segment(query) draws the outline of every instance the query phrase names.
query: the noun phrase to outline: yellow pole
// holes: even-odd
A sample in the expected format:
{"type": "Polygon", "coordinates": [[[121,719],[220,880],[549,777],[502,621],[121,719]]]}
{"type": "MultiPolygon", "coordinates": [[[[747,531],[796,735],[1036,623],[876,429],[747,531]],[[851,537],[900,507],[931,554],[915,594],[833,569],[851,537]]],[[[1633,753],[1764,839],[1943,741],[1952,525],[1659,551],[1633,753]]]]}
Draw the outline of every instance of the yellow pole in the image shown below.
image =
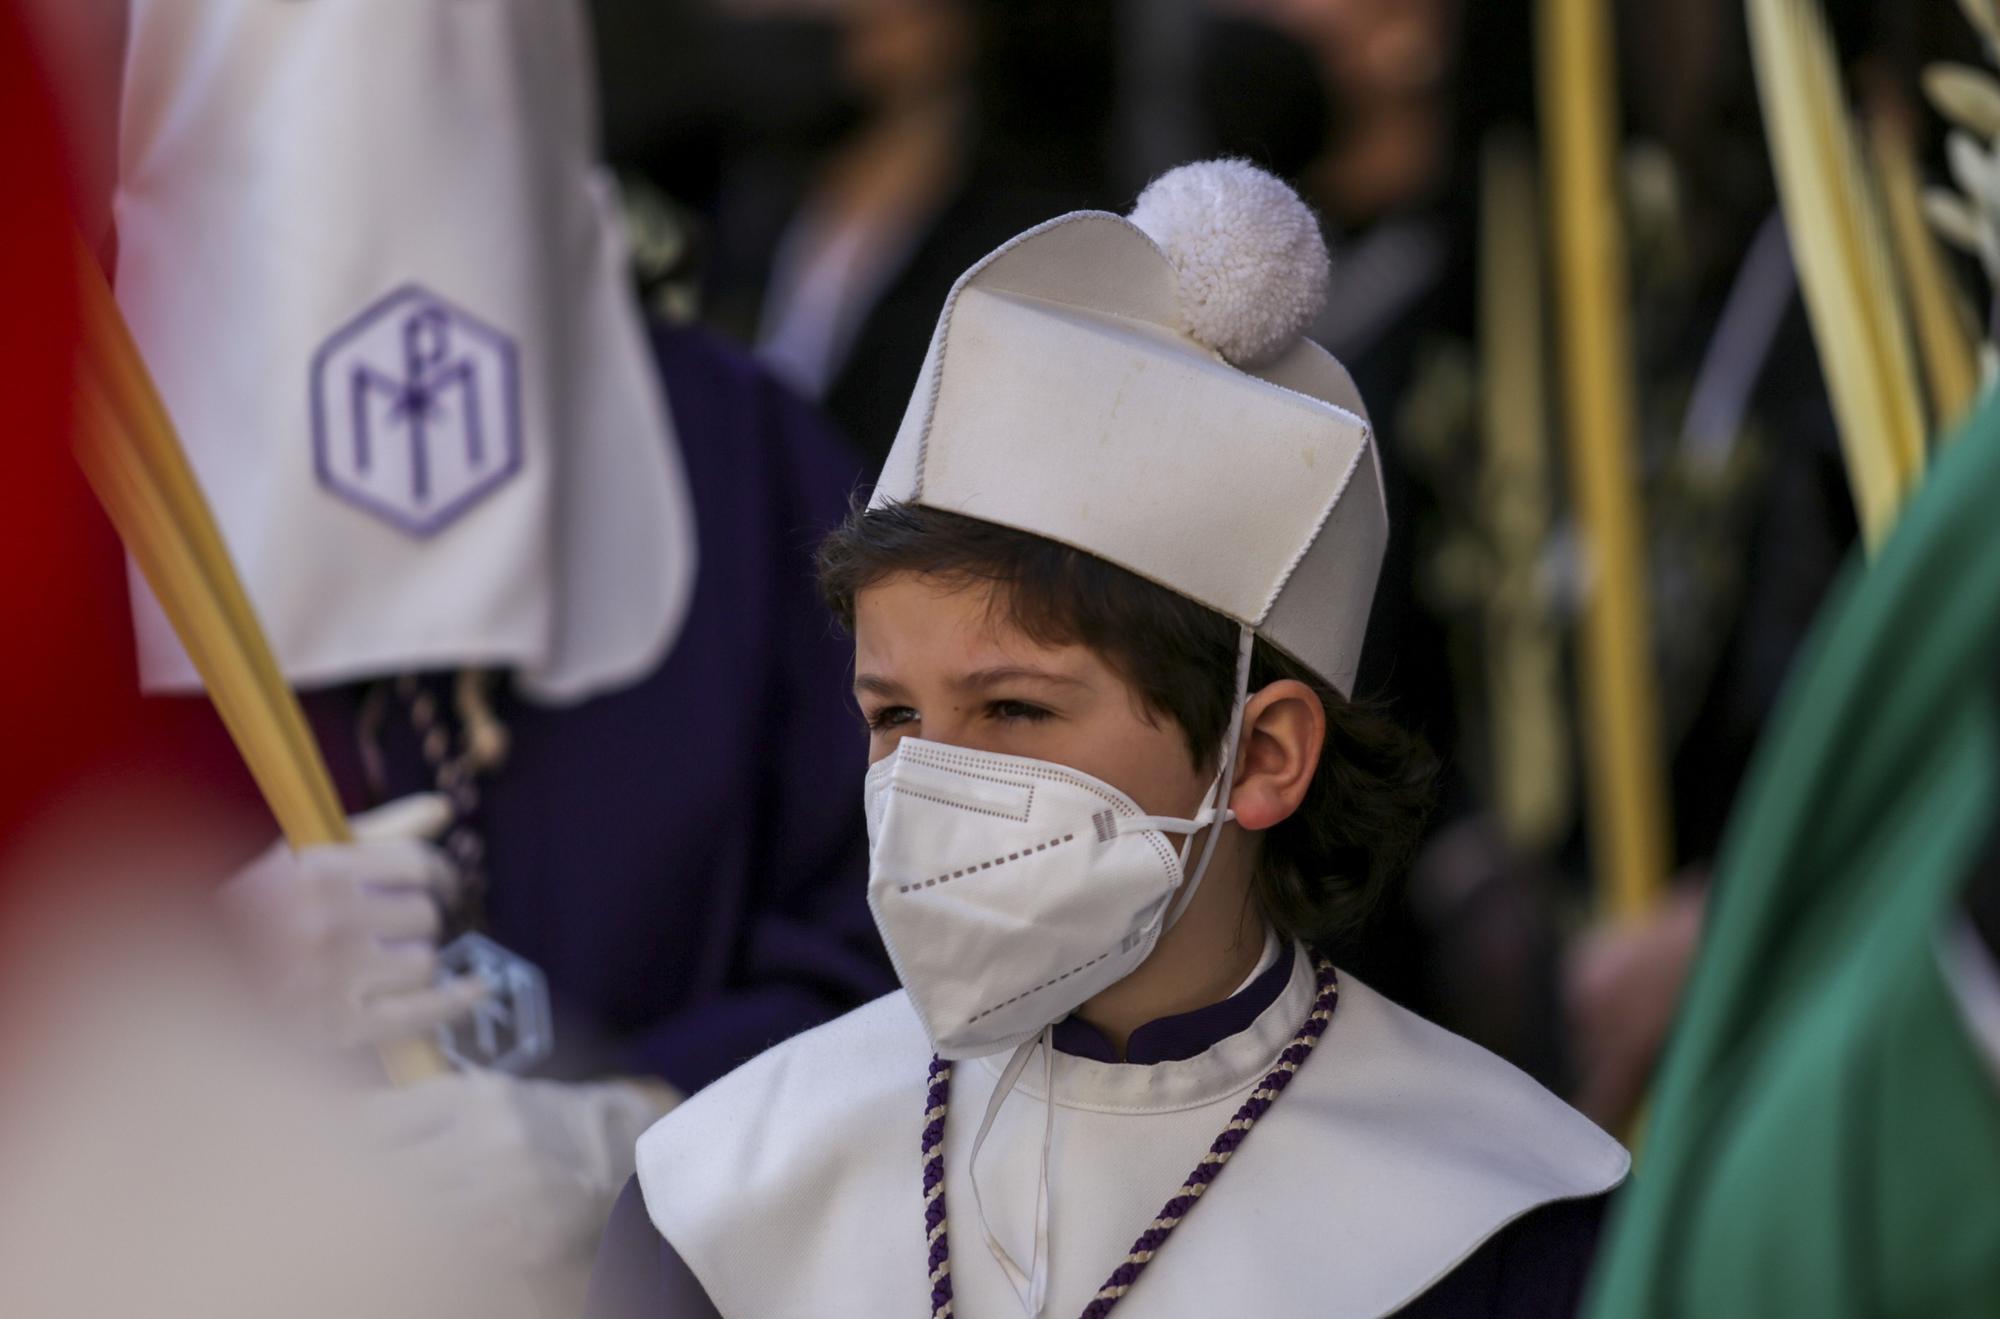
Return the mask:
{"type": "MultiPolygon", "coordinates": [[[[158,395],[99,268],[79,242],[76,251],[85,327],[84,355],[79,370],[77,456],[86,476],[184,644],[213,702],[291,846],[295,848],[350,840],[349,824],[297,701],[282,677],[158,395]]],[[[405,1085],[449,1070],[443,1055],[429,1040],[413,1039],[378,1051],[391,1082],[405,1085]]]]}
{"type": "Polygon", "coordinates": [[[1627,315],[1627,275],[1614,178],[1616,124],[1609,0],[1541,0],[1538,12],[1539,101],[1551,195],[1564,423],[1573,499],[1582,532],[1585,602],[1579,661],[1591,845],[1601,905],[1613,917],[1632,917],[1649,910],[1663,890],[1667,864],[1667,812],[1654,677],[1641,517],[1635,479],[1635,428],[1627,315]]]}

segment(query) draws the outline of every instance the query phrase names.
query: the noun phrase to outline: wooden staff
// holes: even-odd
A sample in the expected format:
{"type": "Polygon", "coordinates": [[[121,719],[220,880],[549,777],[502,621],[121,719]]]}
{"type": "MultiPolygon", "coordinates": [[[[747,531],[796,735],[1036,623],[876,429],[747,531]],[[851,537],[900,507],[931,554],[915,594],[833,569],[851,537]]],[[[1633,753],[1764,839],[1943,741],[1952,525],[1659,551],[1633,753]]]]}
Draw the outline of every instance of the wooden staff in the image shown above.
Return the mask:
{"type": "Polygon", "coordinates": [[[1667,866],[1667,814],[1640,509],[1637,492],[1626,264],[1614,181],[1616,112],[1608,0],[1542,0],[1538,10],[1539,101],[1551,196],[1562,383],[1570,481],[1583,539],[1585,605],[1579,656],[1590,831],[1601,905],[1613,917],[1635,917],[1652,908],[1663,890],[1667,866]]]}
{"type": "MultiPolygon", "coordinates": [[[[297,700],[283,678],[141,357],[95,259],[78,242],[76,256],[85,331],[79,378],[77,457],[98,498],[154,591],[289,844],[294,848],[351,841],[348,822],[297,700]]],[[[380,1049],[381,1062],[392,1083],[407,1084],[446,1073],[450,1066],[434,1043],[419,1037],[380,1049]]]]}

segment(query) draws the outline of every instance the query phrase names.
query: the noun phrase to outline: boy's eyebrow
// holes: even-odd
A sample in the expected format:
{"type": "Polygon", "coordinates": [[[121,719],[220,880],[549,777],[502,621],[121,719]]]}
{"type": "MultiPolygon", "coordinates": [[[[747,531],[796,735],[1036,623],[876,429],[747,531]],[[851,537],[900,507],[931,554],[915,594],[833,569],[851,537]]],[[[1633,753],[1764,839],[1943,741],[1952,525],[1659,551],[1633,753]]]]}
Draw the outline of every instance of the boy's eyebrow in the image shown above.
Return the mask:
{"type": "MultiPolygon", "coordinates": [[[[1005,665],[978,670],[953,678],[949,685],[960,690],[977,691],[1013,681],[1035,681],[1049,684],[1079,687],[1090,686],[1085,679],[1024,665],[1005,665]]],[[[864,672],[856,675],[851,688],[857,693],[866,693],[887,698],[895,698],[904,694],[904,687],[885,676],[864,672]]]]}
{"type": "Polygon", "coordinates": [[[870,673],[857,673],[851,688],[857,693],[864,692],[886,697],[901,695],[902,689],[900,685],[886,678],[870,673]]]}
{"type": "Polygon", "coordinates": [[[1027,680],[1067,686],[1089,686],[1085,679],[1029,666],[1009,665],[978,670],[954,679],[951,685],[966,690],[980,690],[1012,681],[1027,680]]]}

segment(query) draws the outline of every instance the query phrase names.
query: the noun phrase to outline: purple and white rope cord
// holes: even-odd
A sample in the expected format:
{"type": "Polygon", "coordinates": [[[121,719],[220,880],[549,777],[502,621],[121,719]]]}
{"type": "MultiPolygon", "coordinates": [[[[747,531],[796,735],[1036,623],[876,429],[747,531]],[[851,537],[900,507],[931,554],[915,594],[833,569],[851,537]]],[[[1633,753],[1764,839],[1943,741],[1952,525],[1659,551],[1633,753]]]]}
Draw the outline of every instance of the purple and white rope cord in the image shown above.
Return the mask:
{"type": "Polygon", "coordinates": [[[930,1064],[923,1138],[923,1174],[924,1210],[933,1319],[948,1319],[953,1313],[953,1300],[946,1221],[943,1138],[953,1064],[934,1056],[930,1064]]]}
{"type": "MultiPolygon", "coordinates": [[[[1337,976],[1330,960],[1314,955],[1317,997],[1304,1022],[1270,1071],[1226,1125],[1174,1196],[1170,1198],[1082,1312],[1081,1319],[1104,1319],[1133,1286],[1165,1242],[1217,1178],[1257,1122],[1278,1099],[1325,1032],[1337,1001],[1337,976]]],[[[954,1312],[946,1207],[943,1144],[953,1064],[935,1056],[930,1063],[922,1148],[924,1211],[933,1319],[948,1319],[954,1312]]]]}

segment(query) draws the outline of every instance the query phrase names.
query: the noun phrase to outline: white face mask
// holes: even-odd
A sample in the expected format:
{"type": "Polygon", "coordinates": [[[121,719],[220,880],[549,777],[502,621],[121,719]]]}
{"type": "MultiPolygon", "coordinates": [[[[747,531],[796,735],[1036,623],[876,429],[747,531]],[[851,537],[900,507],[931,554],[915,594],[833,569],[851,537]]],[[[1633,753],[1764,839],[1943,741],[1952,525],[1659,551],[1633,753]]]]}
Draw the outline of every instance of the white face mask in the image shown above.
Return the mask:
{"type": "Polygon", "coordinates": [[[1123,791],[1067,766],[906,738],[866,776],[866,808],[871,849],[869,903],[896,969],[939,1055],[956,1061],[1016,1048],[1140,966],[1195,893],[1219,832],[1217,828],[1191,872],[1185,855],[1197,830],[1232,819],[1225,802],[1248,664],[1239,664],[1238,695],[1221,765],[1200,810],[1191,818],[1147,816],[1123,791]],[[1178,848],[1168,835],[1187,836],[1178,848]]]}
{"type": "Polygon", "coordinates": [[[908,738],[869,771],[866,786],[871,845],[869,904],[900,976],[940,1056],[957,1061],[1013,1049],[1132,971],[1149,955],[1167,924],[1170,902],[1183,885],[1183,860],[1168,834],[1192,834],[1215,819],[1211,806],[1192,819],[1147,817],[1125,793],[1086,774],[1049,762],[969,750],[908,738]]]}

